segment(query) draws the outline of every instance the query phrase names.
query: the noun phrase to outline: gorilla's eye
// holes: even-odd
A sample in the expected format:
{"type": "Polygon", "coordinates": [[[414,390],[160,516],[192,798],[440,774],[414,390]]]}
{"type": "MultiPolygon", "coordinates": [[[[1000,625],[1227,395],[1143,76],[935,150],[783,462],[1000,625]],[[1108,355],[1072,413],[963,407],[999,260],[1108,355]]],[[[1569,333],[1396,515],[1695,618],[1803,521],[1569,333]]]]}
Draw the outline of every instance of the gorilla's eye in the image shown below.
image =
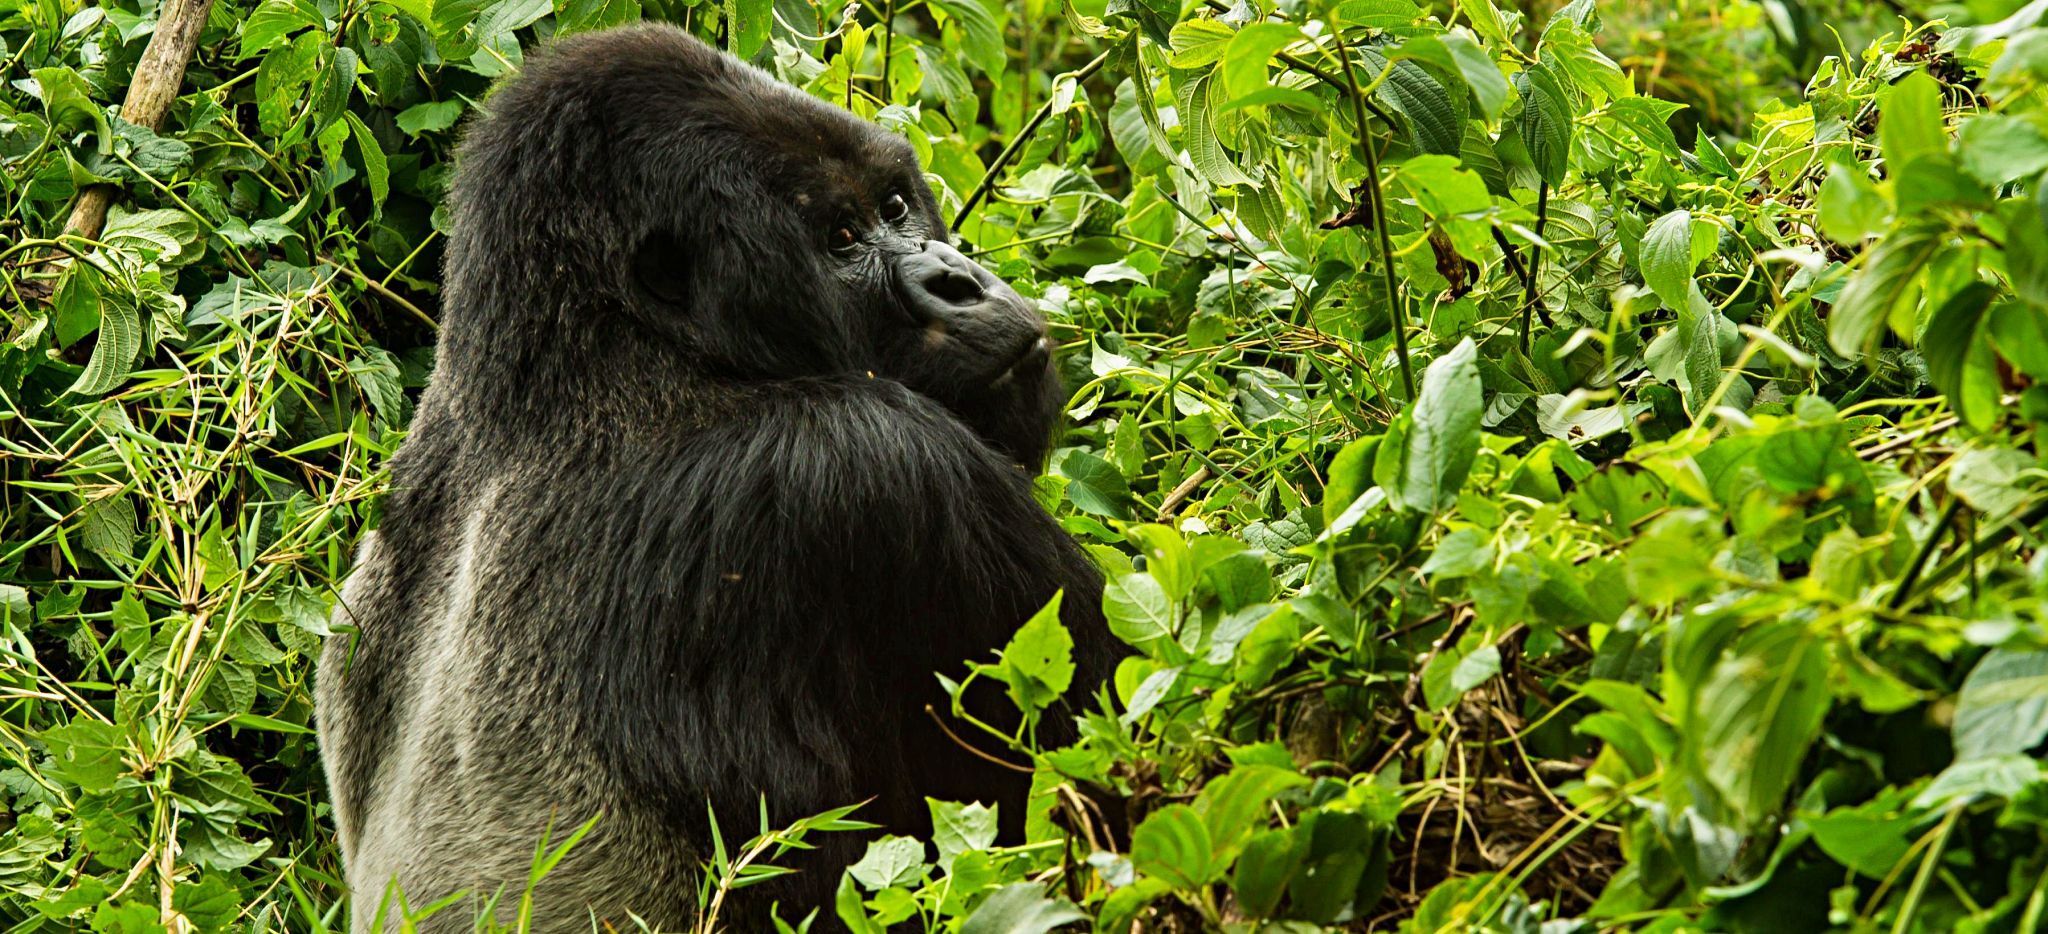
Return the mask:
{"type": "Polygon", "coordinates": [[[828,244],[832,250],[844,250],[852,247],[857,239],[855,232],[849,226],[841,226],[834,229],[828,236],[828,244]]]}
{"type": "Polygon", "coordinates": [[[908,215],[909,209],[905,199],[900,195],[892,195],[881,205],[880,214],[883,220],[890,222],[900,221],[908,215]]]}

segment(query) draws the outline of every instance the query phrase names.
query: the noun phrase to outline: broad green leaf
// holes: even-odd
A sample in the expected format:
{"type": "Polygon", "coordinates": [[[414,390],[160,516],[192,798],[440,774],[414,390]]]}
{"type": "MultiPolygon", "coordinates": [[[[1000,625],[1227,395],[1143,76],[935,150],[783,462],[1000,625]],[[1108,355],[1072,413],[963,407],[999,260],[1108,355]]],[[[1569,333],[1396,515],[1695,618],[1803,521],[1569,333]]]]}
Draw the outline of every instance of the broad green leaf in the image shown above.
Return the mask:
{"type": "Polygon", "coordinates": [[[1076,668],[1072,659],[1073,639],[1061,622],[1060,611],[1063,594],[1055,594],[1054,598],[1020,627],[1000,654],[999,672],[1009,689],[1009,695],[1021,710],[1032,712],[1048,707],[1064,694],[1071,683],[1076,668]]]}
{"type": "Polygon", "coordinates": [[[1205,785],[1192,806],[1203,819],[1209,838],[1218,858],[1227,859],[1234,855],[1245,838],[1268,823],[1267,804],[1276,795],[1288,789],[1309,784],[1309,779],[1295,771],[1267,765],[1244,765],[1205,785]]]}
{"type": "Polygon", "coordinates": [[[1863,171],[1850,165],[1838,164],[1832,167],[1820,190],[1818,209],[1818,219],[1824,232],[1837,242],[1852,246],[1860,244],[1864,239],[1883,233],[1892,210],[1890,204],[1863,171]]]}
{"type": "MultiPolygon", "coordinates": [[[[962,47],[967,59],[985,74],[994,77],[1002,75],[1005,69],[1005,57],[1001,26],[990,9],[979,0],[932,0],[932,5],[957,22],[962,30],[962,47]]],[[[763,11],[766,17],[767,5],[764,1],[763,11]]]]}
{"type": "Polygon", "coordinates": [[[1951,407],[1974,427],[1987,427],[1997,419],[1999,390],[1995,360],[1979,326],[1996,292],[1985,282],[1972,281],[1945,300],[1928,321],[1921,345],[1929,380],[1949,401],[1951,407]]]}
{"type": "Polygon", "coordinates": [[[1126,643],[1149,653],[1153,651],[1151,643],[1171,639],[1175,618],[1175,606],[1155,578],[1143,572],[1134,572],[1111,580],[1106,584],[1103,599],[1105,617],[1111,631],[1126,643]]]}
{"type": "Polygon", "coordinates": [[[994,844],[998,831],[998,814],[996,808],[978,803],[963,804],[926,799],[932,823],[932,841],[938,850],[942,869],[950,866],[953,857],[965,852],[987,848],[994,844]]]}
{"type": "Polygon", "coordinates": [[[1865,263],[1841,293],[1828,318],[1829,342],[1837,353],[1852,358],[1867,353],[1877,345],[1895,306],[1918,291],[1918,274],[1946,242],[1939,230],[1915,225],[1898,230],[1874,247],[1865,263]]]}
{"type": "Polygon", "coordinates": [[[69,392],[84,396],[103,396],[125,379],[142,345],[143,327],[139,310],[133,303],[121,297],[109,296],[100,303],[101,316],[97,342],[86,366],[69,388],[69,392]]]}
{"type": "Polygon", "coordinates": [[[1112,464],[1089,452],[1075,449],[1059,461],[1058,473],[1069,481],[1066,488],[1067,497],[1077,508],[1092,514],[1113,518],[1127,518],[1130,494],[1127,482],[1112,464]]]}
{"type": "Polygon", "coordinates": [[[916,839],[899,836],[886,836],[869,842],[863,857],[846,870],[850,875],[871,891],[916,881],[924,872],[925,845],[916,839]]]}
{"type": "Polygon", "coordinates": [[[1421,15],[1421,10],[1410,0],[1342,0],[1333,11],[1331,19],[1349,29],[1370,29],[1387,30],[1402,27],[1411,23],[1421,15]]]}
{"type": "Polygon", "coordinates": [[[1746,632],[1709,672],[1679,733],[1694,745],[1701,773],[1747,823],[1758,822],[1778,812],[1830,705],[1825,649],[1796,622],[1786,622],[1746,632]]]}
{"type": "Polygon", "coordinates": [[[247,58],[270,49],[286,37],[301,29],[323,27],[324,18],[319,9],[309,0],[264,0],[243,20],[239,33],[240,57],[247,58]]]}
{"type": "Polygon", "coordinates": [[[1220,67],[1224,88],[1230,99],[1242,98],[1267,87],[1267,66],[1277,52],[1301,38],[1300,30],[1289,24],[1264,22],[1250,25],[1239,31],[1230,42],[1220,67]]]}
{"type": "Polygon", "coordinates": [[[45,114],[53,126],[67,132],[74,132],[89,124],[95,127],[103,138],[108,132],[107,118],[102,108],[93,101],[90,86],[73,68],[60,66],[31,69],[30,73],[45,114]]]}
{"type": "Polygon", "coordinates": [[[1960,761],[1984,759],[2006,754],[2027,752],[2048,737],[2048,651],[1996,649],[1982,657],[1966,679],[1958,695],[1952,725],[1956,760],[1960,761]]]}
{"type": "Polygon", "coordinates": [[[1895,172],[1920,154],[1946,152],[1947,139],[1943,121],[1939,84],[1922,70],[1915,70],[1892,86],[1882,105],[1879,128],[1882,152],[1890,171],[1895,172]]]}
{"type": "Polygon", "coordinates": [[[1571,100],[1553,69],[1546,63],[1539,63],[1517,76],[1517,86],[1523,107],[1517,121],[1518,130],[1537,173],[1554,188],[1562,184],[1568,165],[1573,128],[1571,100]]]}
{"type": "Polygon", "coordinates": [[[1661,216],[1648,227],[1639,246],[1642,277],[1668,308],[1687,309],[1693,285],[1693,275],[1697,265],[1692,252],[1692,219],[1689,211],[1677,210],[1661,216]]]}
{"type": "Polygon", "coordinates": [[[1212,88],[1217,79],[1217,72],[1213,70],[1188,80],[1176,76],[1175,83],[1180,117],[1183,123],[1182,142],[1197,171],[1214,185],[1236,185],[1252,183],[1252,179],[1241,171],[1219,141],[1214,126],[1214,112],[1218,102],[1220,85],[1212,88]]]}
{"type": "Polygon", "coordinates": [[[1427,368],[1417,400],[1399,417],[1403,432],[1398,445],[1392,433],[1376,460],[1375,478],[1399,507],[1411,511],[1432,512],[1454,502],[1476,455],[1484,406],[1474,343],[1468,338],[1427,368]]]}
{"type": "Polygon", "coordinates": [[[1168,64],[1177,69],[1198,69],[1222,60],[1236,35],[1227,25],[1212,19],[1198,18],[1176,23],[1171,32],[1172,53],[1168,58],[1168,64]]]}
{"type": "Polygon", "coordinates": [[[398,127],[409,136],[417,138],[425,133],[445,130],[453,126],[463,113],[463,104],[459,101],[440,101],[414,105],[399,113],[395,119],[398,127]]]}
{"type": "Polygon", "coordinates": [[[2048,139],[2031,121],[2006,114],[1983,113],[1961,122],[1957,134],[1957,155],[1964,169],[1987,186],[1997,186],[2048,170],[2048,139]]]}
{"type": "Polygon", "coordinates": [[[1183,804],[1171,804],[1152,813],[1137,827],[1133,835],[1130,854],[1131,861],[1142,874],[1166,881],[1177,889],[1189,890],[1216,880],[1222,869],[1211,850],[1211,841],[1204,821],[1191,806],[1183,804]]]}
{"type": "Polygon", "coordinates": [[[959,928],[960,934],[1045,934],[1076,922],[1087,920],[1088,915],[1066,900],[1049,897],[1043,885],[1031,882],[1020,882],[1004,886],[986,899],[959,928]]]}
{"type": "Polygon", "coordinates": [[[1439,78],[1432,71],[1413,61],[1397,60],[1387,66],[1377,52],[1364,49],[1362,58],[1375,70],[1390,69],[1376,96],[1399,112],[1407,122],[1412,143],[1419,152],[1457,155],[1462,145],[1467,95],[1460,93],[1454,97],[1439,78]]]}
{"type": "Polygon", "coordinates": [[[1307,851],[1307,836],[1290,828],[1279,828],[1255,833],[1246,843],[1233,868],[1230,885],[1245,913],[1255,919],[1272,916],[1286,890],[1287,884],[1299,868],[1307,851]]]}
{"type": "Polygon", "coordinates": [[[1494,120],[1500,117],[1511,99],[1510,86],[1490,54],[1462,28],[1455,28],[1439,37],[1456,65],[1458,73],[1469,87],[1487,119],[1494,120]]]}

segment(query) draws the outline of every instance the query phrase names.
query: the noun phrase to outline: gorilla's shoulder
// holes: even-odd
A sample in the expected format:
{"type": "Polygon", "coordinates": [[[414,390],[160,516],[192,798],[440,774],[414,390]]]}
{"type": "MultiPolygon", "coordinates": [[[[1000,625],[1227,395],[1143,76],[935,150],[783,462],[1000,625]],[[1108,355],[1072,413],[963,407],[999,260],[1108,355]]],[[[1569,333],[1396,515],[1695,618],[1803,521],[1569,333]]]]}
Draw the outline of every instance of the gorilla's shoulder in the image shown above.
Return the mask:
{"type": "Polygon", "coordinates": [[[669,23],[645,23],[573,35],[549,43],[532,59],[524,72],[507,84],[532,91],[545,88],[550,95],[561,95],[565,89],[580,89],[611,96],[644,91],[679,89],[678,84],[764,86],[773,83],[769,77],[669,23]]]}

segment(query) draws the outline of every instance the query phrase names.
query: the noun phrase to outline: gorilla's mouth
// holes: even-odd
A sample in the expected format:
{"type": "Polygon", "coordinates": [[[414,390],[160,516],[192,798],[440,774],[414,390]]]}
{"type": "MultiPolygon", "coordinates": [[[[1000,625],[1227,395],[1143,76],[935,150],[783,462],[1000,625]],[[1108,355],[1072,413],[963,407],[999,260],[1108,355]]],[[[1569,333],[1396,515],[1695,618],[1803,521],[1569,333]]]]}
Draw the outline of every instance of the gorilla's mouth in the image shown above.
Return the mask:
{"type": "Polygon", "coordinates": [[[1019,378],[1029,379],[1043,373],[1050,363],[1052,348],[1048,337],[1036,335],[1013,355],[1001,373],[991,384],[991,388],[1000,388],[1019,378]]]}

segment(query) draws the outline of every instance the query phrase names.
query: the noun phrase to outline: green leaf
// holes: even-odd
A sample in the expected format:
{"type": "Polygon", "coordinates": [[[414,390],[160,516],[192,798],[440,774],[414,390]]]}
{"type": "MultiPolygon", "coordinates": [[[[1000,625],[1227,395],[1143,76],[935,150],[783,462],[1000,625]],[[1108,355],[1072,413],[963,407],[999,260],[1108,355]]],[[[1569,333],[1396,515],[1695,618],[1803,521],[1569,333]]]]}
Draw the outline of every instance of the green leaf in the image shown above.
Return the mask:
{"type": "Polygon", "coordinates": [[[1949,400],[1950,405],[1972,427],[1984,428],[1995,422],[1999,413],[1999,384],[1989,343],[1982,338],[1979,325],[1996,292],[1985,282],[1971,281],[1942,303],[1929,320],[1921,346],[1930,382],[1949,400]]]}
{"type": "Polygon", "coordinates": [[[463,113],[463,104],[459,101],[440,101],[414,105],[399,113],[395,119],[397,126],[409,136],[416,138],[425,133],[445,130],[454,125],[463,113]]]}
{"type": "Polygon", "coordinates": [[[1640,245],[1641,272],[1645,282],[1667,307],[1676,310],[1688,308],[1696,262],[1693,256],[1693,225],[1690,212],[1678,209],[1662,216],[1647,227],[1640,245]]]}
{"type": "Polygon", "coordinates": [[[1147,573],[1133,572],[1106,582],[1103,598],[1103,609],[1110,631],[1125,643],[1150,653],[1150,643],[1171,639],[1175,616],[1173,603],[1157,580],[1147,573]]]}
{"type": "Polygon", "coordinates": [[[1528,150],[1531,162],[1541,178],[1554,188],[1562,184],[1567,170],[1573,129],[1571,100],[1553,69],[1546,63],[1540,62],[1517,76],[1516,80],[1523,107],[1517,119],[1517,129],[1528,150]]]}
{"type": "Polygon", "coordinates": [[[1824,232],[1837,242],[1852,246],[1860,244],[1864,239],[1884,232],[1891,212],[1890,204],[1863,171],[1850,165],[1837,164],[1832,166],[1819,194],[1818,219],[1824,232]]]}
{"type": "Polygon", "coordinates": [[[985,849],[994,844],[998,831],[998,814],[995,808],[976,803],[963,804],[927,799],[932,825],[932,841],[939,851],[941,869],[949,867],[954,857],[964,852],[985,849]]]}
{"type": "Polygon", "coordinates": [[[643,14],[640,0],[555,0],[557,36],[627,24],[639,20],[643,14]]]}
{"type": "Polygon", "coordinates": [[[968,60],[984,73],[994,78],[1005,73],[1005,57],[1001,28],[991,10],[979,0],[932,0],[931,5],[942,11],[959,25],[962,31],[961,46],[968,60]]]}
{"type": "Polygon", "coordinates": [[[1170,34],[1172,53],[1168,58],[1168,65],[1178,69],[1195,69],[1207,66],[1223,59],[1236,33],[1218,20],[1197,18],[1180,22],[1173,27],[1170,34]]]}
{"type": "Polygon", "coordinates": [[[1220,94],[1220,84],[1211,89],[1217,78],[1217,72],[1213,70],[1190,79],[1175,77],[1176,97],[1183,126],[1182,142],[1197,171],[1213,185],[1236,185],[1249,184],[1254,181],[1242,172],[1222,146],[1214,127],[1214,113],[1220,94]]]}
{"type": "Polygon", "coordinates": [[[1168,526],[1153,524],[1132,526],[1126,533],[1146,559],[1145,571],[1157,581],[1171,601],[1185,600],[1194,588],[1196,570],[1186,542],[1179,532],[1168,526]]]}
{"type": "Polygon", "coordinates": [[[70,392],[85,396],[100,396],[106,394],[126,378],[142,344],[143,331],[139,311],[133,304],[119,297],[110,297],[101,303],[101,317],[97,343],[86,366],[69,388],[70,392]]]}
{"type": "Polygon", "coordinates": [[[2031,121],[2007,114],[1980,113],[1962,122],[1958,127],[1956,151],[1963,168],[1986,185],[1994,187],[2048,170],[2048,139],[2031,121]]]}
{"type": "Polygon", "coordinates": [[[36,85],[36,94],[50,123],[61,132],[71,133],[91,124],[103,138],[108,134],[107,118],[101,107],[92,100],[91,86],[71,67],[41,67],[29,71],[36,85]]]}
{"type": "Polygon", "coordinates": [[[437,0],[376,0],[376,1],[408,15],[423,26],[431,27],[435,24],[437,0]]]}
{"type": "MultiPolygon", "coordinates": [[[[1454,155],[1461,151],[1467,95],[1459,94],[1454,98],[1443,83],[1428,69],[1412,61],[1398,60],[1386,67],[1390,69],[1376,96],[1402,114],[1407,123],[1413,145],[1419,152],[1454,155]]],[[[1376,64],[1379,60],[1378,53],[1362,49],[1365,62],[1376,64]]]]}
{"type": "Polygon", "coordinates": [[[1190,890],[1214,881],[1220,876],[1222,868],[1212,855],[1210,838],[1205,824],[1199,814],[1188,804],[1172,804],[1153,812],[1138,826],[1133,835],[1130,854],[1131,861],[1138,870],[1148,876],[1160,879],[1181,890],[1190,890]]]}
{"type": "Polygon", "coordinates": [[[1385,30],[1394,29],[1410,24],[1421,15],[1421,11],[1411,0],[1344,0],[1335,7],[1331,19],[1348,27],[1385,30]]]}
{"type": "Polygon", "coordinates": [[[1094,454],[1076,449],[1060,460],[1057,472],[1068,480],[1066,495],[1075,506],[1085,512],[1111,518],[1128,518],[1129,488],[1123,476],[1113,465],[1094,454]]]}
{"type": "Polygon", "coordinates": [[[1829,707],[1831,698],[1825,648],[1805,633],[1801,623],[1794,621],[1749,631],[1709,671],[1679,733],[1694,743],[1701,773],[1745,821],[1754,824],[1778,812],[1829,707]]]}
{"type": "Polygon", "coordinates": [[[1267,87],[1267,66],[1277,52],[1301,38],[1300,30],[1290,24],[1263,22],[1249,25],[1238,32],[1230,42],[1220,68],[1225,91],[1231,99],[1241,98],[1267,87]]]}
{"type": "Polygon", "coordinates": [[[959,928],[960,934],[1043,934],[1072,923],[1087,920],[1088,915],[1065,900],[1048,897],[1042,885],[1030,882],[1020,882],[1005,886],[989,896],[959,928]]]}
{"type": "Polygon", "coordinates": [[[358,154],[364,164],[372,199],[372,217],[380,216],[390,190],[388,162],[380,145],[367,125],[352,112],[345,115],[348,122],[358,149],[358,154]]]}
{"type": "Polygon", "coordinates": [[[243,20],[239,33],[240,57],[247,58],[271,49],[288,36],[302,29],[324,27],[324,18],[319,9],[307,0],[264,0],[243,20]]]}
{"type": "Polygon", "coordinates": [[[1985,759],[2011,753],[2026,753],[2048,737],[2048,651],[1994,649],[1979,661],[1965,680],[1958,695],[1952,725],[1956,761],[1985,759]]]}
{"type": "Polygon", "coordinates": [[[1500,117],[1511,99],[1510,86],[1492,56],[1462,28],[1454,28],[1438,38],[1449,52],[1459,74],[1473,93],[1487,119],[1494,120],[1500,117]]]}
{"type": "Polygon", "coordinates": [[[2021,372],[2039,381],[2048,380],[2048,309],[2018,302],[2004,302],[1993,308],[1988,318],[1988,333],[1999,354],[2021,372]]]}
{"type": "Polygon", "coordinates": [[[1916,226],[1899,230],[1874,247],[1864,267],[1856,273],[1842,291],[1828,319],[1829,342],[1837,353],[1852,358],[1865,354],[1875,348],[1895,307],[1908,296],[1918,293],[1918,274],[1946,242],[1934,229],[1916,226]]]}
{"type": "Polygon", "coordinates": [[[1243,911],[1252,918],[1272,917],[1289,881],[1300,867],[1307,849],[1305,836],[1289,827],[1258,832],[1247,841],[1233,868],[1231,886],[1243,911]]]}
{"type": "Polygon", "coordinates": [[[1295,771],[1267,765],[1242,765],[1204,787],[1194,803],[1194,810],[1201,815],[1218,860],[1228,861],[1248,836],[1268,823],[1267,804],[1275,796],[1288,789],[1309,784],[1309,779],[1295,771]]]}
{"type": "Polygon", "coordinates": [[[1010,696],[1021,711],[1034,712],[1048,707],[1067,691],[1076,668],[1072,659],[1073,640],[1059,618],[1063,594],[1056,595],[1016,632],[1001,653],[998,671],[1008,687],[1010,696]]]}
{"type": "Polygon", "coordinates": [[[1477,453],[1484,406],[1474,343],[1468,337],[1448,354],[1432,362],[1426,372],[1417,400],[1399,417],[1402,435],[1398,440],[1390,433],[1375,462],[1375,477],[1396,505],[1409,511],[1432,512],[1454,502],[1477,453]]]}
{"type": "Polygon", "coordinates": [[[870,891],[916,882],[924,875],[924,844],[916,839],[900,836],[885,836],[869,842],[866,851],[860,860],[848,867],[847,872],[870,891]]]}
{"type": "Polygon", "coordinates": [[[1922,70],[1916,70],[1893,85],[1883,102],[1879,126],[1881,149],[1887,165],[1894,173],[1918,155],[1946,152],[1947,139],[1943,121],[1939,84],[1922,70]]]}

